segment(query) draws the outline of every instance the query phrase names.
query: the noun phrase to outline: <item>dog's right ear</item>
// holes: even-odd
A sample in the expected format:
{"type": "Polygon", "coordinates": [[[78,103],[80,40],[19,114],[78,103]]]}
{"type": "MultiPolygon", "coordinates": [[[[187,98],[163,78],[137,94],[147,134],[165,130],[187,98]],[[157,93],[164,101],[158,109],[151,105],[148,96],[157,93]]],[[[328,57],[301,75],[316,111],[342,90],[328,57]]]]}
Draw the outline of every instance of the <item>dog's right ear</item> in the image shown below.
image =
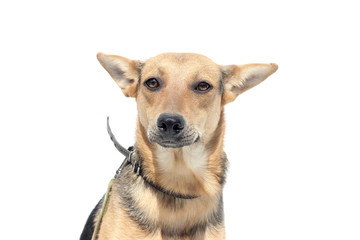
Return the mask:
{"type": "Polygon", "coordinates": [[[223,105],[229,103],[235,100],[238,95],[242,93],[255,86],[263,81],[272,74],[277,71],[278,65],[274,63],[268,64],[255,64],[235,65],[221,66],[223,77],[224,90],[222,98],[223,105]]]}
{"type": "Polygon", "coordinates": [[[97,54],[97,58],[101,64],[110,75],[115,81],[122,90],[125,96],[130,97],[137,97],[137,84],[141,71],[141,62],[128,59],[127,58],[115,55],[108,55],[101,52],[97,54]]]}

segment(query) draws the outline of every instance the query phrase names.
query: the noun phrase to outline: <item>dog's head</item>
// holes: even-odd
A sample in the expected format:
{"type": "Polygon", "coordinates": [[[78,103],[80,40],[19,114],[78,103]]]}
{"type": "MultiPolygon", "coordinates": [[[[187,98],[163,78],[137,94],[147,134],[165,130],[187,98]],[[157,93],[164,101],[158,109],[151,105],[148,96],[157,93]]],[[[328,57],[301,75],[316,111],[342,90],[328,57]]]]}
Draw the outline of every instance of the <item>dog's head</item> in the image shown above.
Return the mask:
{"type": "Polygon", "coordinates": [[[264,64],[231,65],[227,66],[218,65],[208,58],[199,54],[169,53],[162,54],[143,62],[131,60],[124,57],[99,53],[98,60],[120,87],[126,97],[136,97],[140,124],[146,129],[148,140],[164,147],[177,148],[193,144],[199,141],[206,142],[213,134],[219,123],[222,109],[224,105],[235,100],[238,95],[260,83],[277,70],[277,64],[264,64]]]}

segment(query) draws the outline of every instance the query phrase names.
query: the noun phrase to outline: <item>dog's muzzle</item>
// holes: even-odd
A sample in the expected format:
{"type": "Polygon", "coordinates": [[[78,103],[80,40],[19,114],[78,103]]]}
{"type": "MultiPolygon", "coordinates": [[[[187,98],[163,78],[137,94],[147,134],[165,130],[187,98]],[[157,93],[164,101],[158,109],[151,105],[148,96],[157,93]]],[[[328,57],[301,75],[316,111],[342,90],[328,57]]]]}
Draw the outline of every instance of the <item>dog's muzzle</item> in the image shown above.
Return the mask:
{"type": "Polygon", "coordinates": [[[158,144],[164,147],[177,148],[193,144],[194,143],[199,140],[198,132],[186,126],[186,123],[184,119],[181,115],[177,114],[162,113],[158,118],[156,127],[153,127],[148,133],[149,140],[158,144]]]}

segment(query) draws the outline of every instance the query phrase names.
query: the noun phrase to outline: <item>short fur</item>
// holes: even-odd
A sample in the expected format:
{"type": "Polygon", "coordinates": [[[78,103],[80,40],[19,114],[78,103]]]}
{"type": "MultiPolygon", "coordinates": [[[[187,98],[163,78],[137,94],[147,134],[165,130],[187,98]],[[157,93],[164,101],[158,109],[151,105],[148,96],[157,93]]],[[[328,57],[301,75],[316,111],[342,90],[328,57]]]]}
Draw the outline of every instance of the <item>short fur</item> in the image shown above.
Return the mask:
{"type": "MultiPolygon", "coordinates": [[[[187,239],[209,240],[225,238],[222,189],[226,179],[227,159],[223,149],[223,143],[225,127],[224,118],[224,105],[235,100],[238,95],[258,84],[277,70],[277,64],[256,64],[221,66],[216,64],[208,58],[198,54],[182,53],[170,53],[162,54],[143,62],[131,60],[123,57],[98,53],[98,59],[122,90],[125,96],[136,98],[138,113],[135,150],[134,157],[142,166],[143,177],[134,174],[130,165],[126,166],[114,183],[107,211],[102,221],[98,236],[98,240],[113,239],[145,239],[149,240],[172,239],[182,240],[187,239]],[[157,122],[162,113],[179,114],[186,120],[181,140],[172,141],[170,145],[162,140],[157,122]],[[178,194],[198,196],[194,199],[181,199],[162,192],[152,186],[145,179],[167,190],[178,194]],[[147,88],[145,82],[152,78],[158,79],[159,87],[155,89],[147,88]],[[203,81],[212,87],[205,91],[200,91],[196,88],[203,81]]],[[[80,240],[90,239],[102,204],[101,200],[89,217],[80,240]]]]}

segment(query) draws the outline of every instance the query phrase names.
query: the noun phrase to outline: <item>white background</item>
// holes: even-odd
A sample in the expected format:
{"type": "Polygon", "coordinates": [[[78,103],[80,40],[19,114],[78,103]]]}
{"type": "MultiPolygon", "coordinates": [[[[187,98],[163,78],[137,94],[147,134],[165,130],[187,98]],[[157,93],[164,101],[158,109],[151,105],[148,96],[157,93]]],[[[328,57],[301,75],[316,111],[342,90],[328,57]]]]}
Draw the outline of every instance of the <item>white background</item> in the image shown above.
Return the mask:
{"type": "Polygon", "coordinates": [[[315,239],[360,239],[360,131],[359,122],[360,84],[359,9],[355,1],[249,1],[1,1],[0,6],[0,111],[0,165],[1,202],[0,219],[1,239],[78,239],[88,215],[104,192],[107,184],[123,158],[114,148],[106,133],[106,117],[110,116],[112,127],[119,141],[126,146],[133,145],[136,114],[134,99],[125,98],[120,90],[96,60],[96,53],[100,51],[142,60],[164,52],[194,52],[204,54],[220,64],[241,64],[255,62],[276,62],[280,69],[262,84],[238,97],[236,101],[226,106],[226,150],[231,164],[224,193],[227,239],[315,239]]]}

